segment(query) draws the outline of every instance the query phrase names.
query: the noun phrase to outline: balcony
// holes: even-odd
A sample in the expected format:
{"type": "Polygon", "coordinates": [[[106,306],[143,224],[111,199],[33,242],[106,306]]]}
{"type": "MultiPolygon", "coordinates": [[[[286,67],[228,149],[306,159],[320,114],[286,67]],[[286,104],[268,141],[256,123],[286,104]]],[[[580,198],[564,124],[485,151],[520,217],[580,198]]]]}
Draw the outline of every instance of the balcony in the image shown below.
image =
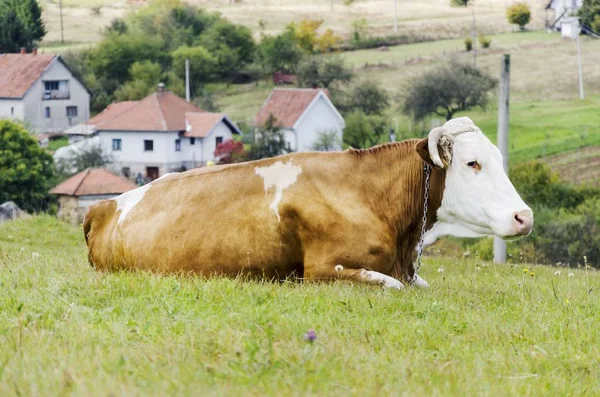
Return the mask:
{"type": "Polygon", "coordinates": [[[66,100],[70,99],[70,95],[69,84],[68,80],[62,80],[58,81],[43,81],[44,89],[42,97],[43,100],[66,100]]]}

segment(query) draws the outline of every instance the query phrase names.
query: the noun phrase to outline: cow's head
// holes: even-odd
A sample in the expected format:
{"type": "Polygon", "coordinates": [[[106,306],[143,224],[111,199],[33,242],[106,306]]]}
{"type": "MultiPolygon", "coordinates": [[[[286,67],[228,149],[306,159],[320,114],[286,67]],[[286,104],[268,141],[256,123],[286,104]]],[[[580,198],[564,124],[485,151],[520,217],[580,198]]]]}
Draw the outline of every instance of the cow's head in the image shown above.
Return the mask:
{"type": "Polygon", "coordinates": [[[438,221],[427,238],[429,244],[441,235],[453,235],[461,237],[477,237],[489,235],[495,235],[507,240],[528,235],[533,228],[533,212],[521,198],[505,173],[503,166],[503,158],[500,152],[468,117],[449,120],[444,126],[433,129],[426,140],[419,142],[416,149],[422,158],[432,166],[446,169],[446,180],[442,203],[437,213],[438,221]]]}

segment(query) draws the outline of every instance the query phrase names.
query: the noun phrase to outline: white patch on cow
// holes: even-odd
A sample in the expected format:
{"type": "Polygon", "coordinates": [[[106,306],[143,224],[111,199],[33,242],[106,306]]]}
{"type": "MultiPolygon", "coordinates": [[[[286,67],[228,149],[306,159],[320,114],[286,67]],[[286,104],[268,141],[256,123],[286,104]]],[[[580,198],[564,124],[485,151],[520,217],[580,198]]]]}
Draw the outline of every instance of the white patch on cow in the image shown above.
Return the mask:
{"type": "Polygon", "coordinates": [[[402,289],[405,287],[399,280],[378,272],[365,270],[363,270],[360,274],[365,280],[382,284],[385,288],[402,289]]]}
{"type": "Polygon", "coordinates": [[[415,279],[413,285],[418,286],[416,287],[428,288],[430,285],[423,279],[420,276],[416,275],[415,274],[415,279]]]}
{"type": "Polygon", "coordinates": [[[345,268],[341,265],[339,264],[334,267],[336,268],[334,268],[336,272],[339,272],[343,270],[345,268]]]}
{"type": "Polygon", "coordinates": [[[291,186],[296,182],[298,175],[302,173],[302,168],[299,166],[294,166],[291,160],[287,163],[277,162],[268,167],[256,167],[255,174],[261,176],[264,181],[265,194],[271,188],[275,188],[275,196],[269,207],[275,212],[275,213],[279,222],[280,222],[280,215],[278,211],[278,206],[283,196],[283,190],[291,186]]]}
{"type": "Polygon", "coordinates": [[[150,188],[152,185],[151,183],[129,191],[113,199],[117,202],[117,211],[121,210],[121,214],[119,215],[118,222],[119,224],[123,222],[126,218],[128,214],[142,199],[144,195],[150,188]]]}

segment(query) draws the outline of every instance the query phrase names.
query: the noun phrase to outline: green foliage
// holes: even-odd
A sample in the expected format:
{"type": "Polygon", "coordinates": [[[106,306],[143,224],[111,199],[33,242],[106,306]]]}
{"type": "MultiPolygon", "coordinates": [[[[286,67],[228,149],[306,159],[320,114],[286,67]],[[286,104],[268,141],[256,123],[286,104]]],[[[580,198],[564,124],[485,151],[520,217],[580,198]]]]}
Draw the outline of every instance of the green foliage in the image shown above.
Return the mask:
{"type": "Polygon", "coordinates": [[[336,106],[344,115],[354,111],[358,111],[367,115],[382,115],[389,106],[390,102],[389,94],[376,83],[368,80],[364,80],[345,89],[339,89],[334,91],[333,100],[336,106]]]}
{"type": "Polygon", "coordinates": [[[346,126],[343,135],[343,142],[349,146],[358,149],[371,147],[381,143],[382,138],[385,134],[385,129],[386,123],[383,117],[376,115],[368,115],[359,110],[357,110],[352,112],[345,117],[346,126]]]}
{"type": "Polygon", "coordinates": [[[57,165],[57,170],[65,178],[71,175],[82,171],[88,168],[103,167],[112,162],[113,160],[112,156],[104,150],[102,144],[98,142],[99,143],[85,145],[76,149],[70,149],[68,156],[60,161],[57,165]]]}
{"type": "Polygon", "coordinates": [[[341,146],[341,140],[339,135],[336,130],[327,130],[325,131],[319,131],[317,134],[317,138],[312,146],[312,150],[319,151],[327,151],[338,150],[341,146]]]}
{"type": "Polygon", "coordinates": [[[454,7],[468,7],[468,5],[473,3],[475,1],[473,0],[450,0],[450,5],[454,7]]]}
{"type": "Polygon", "coordinates": [[[531,17],[531,12],[529,6],[525,3],[521,2],[511,5],[507,10],[507,18],[509,23],[518,25],[522,31],[525,27],[530,21],[531,17]]]}
{"type": "Polygon", "coordinates": [[[201,46],[193,47],[183,46],[172,52],[172,67],[175,72],[180,78],[185,79],[185,60],[189,58],[190,66],[190,78],[194,87],[198,87],[203,84],[212,80],[217,73],[218,65],[218,59],[205,48],[201,46]]]}
{"type": "Polygon", "coordinates": [[[295,39],[294,33],[288,30],[276,36],[269,36],[265,37],[259,46],[258,50],[262,65],[269,74],[278,71],[291,73],[295,72],[304,55],[303,51],[298,45],[295,39]]]}
{"type": "Polygon", "coordinates": [[[163,72],[162,71],[162,67],[158,64],[147,60],[140,62],[136,62],[131,65],[130,70],[131,80],[119,88],[115,92],[115,96],[118,101],[131,100],[140,100],[156,90],[157,85],[162,81],[163,72]]]}
{"type": "Polygon", "coordinates": [[[482,48],[489,48],[491,44],[492,40],[482,34],[481,33],[478,37],[478,40],[482,48]]]}
{"type": "Polygon", "coordinates": [[[13,201],[21,208],[27,211],[38,211],[47,209],[51,199],[48,194],[54,175],[54,165],[52,157],[44,149],[40,148],[36,139],[21,125],[5,120],[0,120],[0,203],[7,201],[13,201]]]}
{"type": "Polygon", "coordinates": [[[284,134],[276,119],[273,115],[270,115],[263,126],[254,134],[254,140],[250,145],[249,151],[247,152],[248,160],[254,160],[273,157],[290,152],[289,148],[287,146],[284,138],[284,134]]]}
{"type": "Polygon", "coordinates": [[[585,25],[590,26],[595,32],[600,32],[600,0],[584,0],[582,6],[579,10],[578,14],[580,18],[580,22],[585,25]]]}
{"type": "Polygon", "coordinates": [[[338,56],[331,56],[327,57],[319,56],[313,56],[306,59],[299,64],[296,72],[298,83],[301,87],[319,88],[327,88],[336,82],[344,83],[348,82],[352,79],[353,75],[352,71],[345,67],[343,59],[338,56]]]}
{"type": "Polygon", "coordinates": [[[435,114],[450,120],[457,111],[464,111],[476,107],[485,108],[488,102],[488,96],[497,85],[497,80],[482,70],[477,68],[470,64],[464,64],[454,61],[427,72],[420,77],[414,80],[405,93],[403,100],[402,111],[416,120],[422,120],[430,114],[435,114]]]}
{"type": "Polygon", "coordinates": [[[352,21],[352,41],[355,43],[360,43],[367,36],[368,30],[368,24],[367,20],[363,17],[361,17],[352,21]]]}
{"type": "Polygon", "coordinates": [[[19,52],[21,47],[23,47],[30,51],[41,41],[47,32],[42,17],[42,10],[37,0],[0,0],[0,53],[7,52],[19,52]]]}
{"type": "Polygon", "coordinates": [[[472,50],[473,48],[473,40],[471,38],[467,37],[464,41],[466,51],[468,52],[472,50]]]}

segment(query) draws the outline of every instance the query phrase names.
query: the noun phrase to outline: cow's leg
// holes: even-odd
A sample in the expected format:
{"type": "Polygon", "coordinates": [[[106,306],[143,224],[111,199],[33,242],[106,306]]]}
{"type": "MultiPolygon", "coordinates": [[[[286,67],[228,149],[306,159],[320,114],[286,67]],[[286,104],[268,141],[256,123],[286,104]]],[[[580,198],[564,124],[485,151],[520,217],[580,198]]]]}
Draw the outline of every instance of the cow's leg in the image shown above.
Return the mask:
{"type": "Polygon", "coordinates": [[[340,264],[333,266],[324,265],[314,266],[305,264],[304,275],[304,279],[312,281],[324,281],[337,279],[346,280],[350,280],[358,282],[381,285],[386,288],[403,289],[404,285],[398,280],[394,278],[378,272],[364,269],[347,268],[340,264]]]}
{"type": "Polygon", "coordinates": [[[427,282],[419,276],[415,274],[414,277],[415,279],[413,285],[419,287],[426,288],[430,287],[429,286],[428,282],[427,282]]]}

